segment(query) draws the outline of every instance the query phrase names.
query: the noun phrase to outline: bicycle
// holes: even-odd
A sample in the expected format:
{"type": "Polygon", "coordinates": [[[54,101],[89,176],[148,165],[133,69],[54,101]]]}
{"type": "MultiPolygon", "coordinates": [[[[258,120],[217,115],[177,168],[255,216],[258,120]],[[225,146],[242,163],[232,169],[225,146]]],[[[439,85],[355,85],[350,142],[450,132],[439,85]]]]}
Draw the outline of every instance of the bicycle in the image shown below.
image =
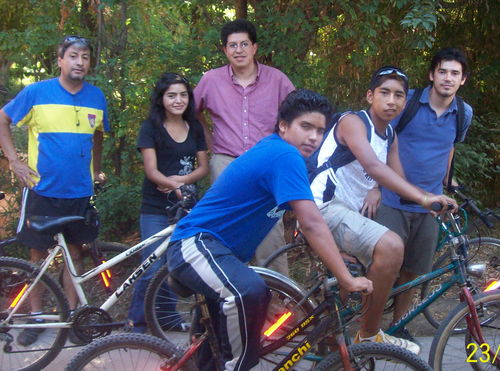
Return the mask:
{"type": "MultiPolygon", "coordinates": [[[[125,296],[137,278],[143,274],[166,250],[173,225],[167,228],[78,276],[62,233],[65,225],[85,219],[79,216],[66,217],[32,217],[29,225],[37,231],[55,235],[57,242],[54,248],[50,249],[47,258],[38,266],[22,259],[7,257],[0,257],[0,341],[3,345],[0,354],[0,362],[3,370],[38,370],[48,365],[64,347],[70,327],[81,341],[87,343],[99,337],[107,335],[114,329],[125,326],[125,321],[113,322],[110,312],[117,302],[125,296]],[[164,240],[152,254],[132,271],[127,277],[107,298],[99,307],[89,305],[89,300],[83,289],[83,284],[102,274],[106,277],[110,269],[159,239],[164,240]],[[60,253],[71,274],[71,280],[79,299],[80,307],[70,314],[68,302],[60,285],[49,272],[60,253]],[[29,346],[20,346],[14,341],[20,331],[29,328],[43,330],[37,342],[29,346]],[[32,314],[30,300],[35,294],[44,310],[32,314]]],[[[181,209],[190,200],[186,194],[179,203],[181,209]]]]}
{"type": "MultiPolygon", "coordinates": [[[[346,325],[339,313],[340,298],[336,279],[332,277],[324,278],[320,287],[325,299],[317,306],[309,306],[307,297],[295,298],[288,294],[296,291],[293,282],[280,274],[263,268],[253,268],[260,272],[273,276],[276,286],[271,288],[272,298],[266,317],[259,355],[259,364],[252,370],[305,370],[360,369],[365,367],[383,369],[387,366],[398,366],[398,369],[429,370],[429,366],[414,354],[401,348],[389,344],[367,343],[347,346],[344,331],[346,325]]],[[[188,348],[184,350],[166,340],[160,341],[147,335],[129,334],[119,334],[100,339],[81,350],[67,365],[66,370],[70,371],[90,370],[94,367],[112,369],[127,367],[131,364],[132,369],[145,366],[137,363],[145,359],[153,359],[155,364],[147,364],[148,369],[175,370],[193,371],[197,369],[193,359],[202,344],[208,341],[218,371],[224,369],[219,345],[204,296],[194,292],[196,299],[193,311],[201,313],[200,320],[202,329],[191,334],[192,341],[188,348]]],[[[174,291],[181,296],[192,296],[192,292],[167,274],[167,280],[174,291]]]]}
{"type": "MultiPolygon", "coordinates": [[[[491,270],[495,272],[497,280],[500,276],[498,269],[498,262],[495,263],[496,251],[500,245],[500,241],[492,238],[479,238],[469,239],[465,232],[466,228],[461,225],[463,219],[467,225],[467,212],[460,208],[462,217],[453,217],[448,212],[447,223],[442,218],[438,219],[442,233],[438,248],[441,253],[434,264],[431,272],[417,278],[421,283],[410,287],[422,285],[420,300],[426,304],[421,310],[430,324],[437,328],[447,313],[438,310],[444,306],[438,303],[443,300],[447,300],[452,307],[456,305],[459,293],[455,284],[460,282],[456,273],[458,263],[449,264],[455,257],[462,259],[469,287],[474,294],[481,292],[485,282],[480,280],[484,277],[487,266],[491,275],[491,270]],[[471,260],[475,257],[482,244],[489,244],[494,256],[488,260],[488,264],[472,264],[471,260]],[[427,301],[431,294],[440,288],[444,284],[444,290],[437,291],[441,293],[431,301],[427,301]],[[426,279],[432,274],[432,278],[426,279]]],[[[300,232],[296,231],[293,241],[277,250],[263,263],[264,267],[269,267],[273,261],[283,254],[287,254],[290,276],[294,280],[298,282],[306,289],[313,288],[324,274],[328,274],[320,260],[314,253],[300,232]]],[[[393,297],[401,292],[394,289],[388,300],[387,311],[392,310],[393,297]]]]}
{"type": "MultiPolygon", "coordinates": [[[[117,284],[123,282],[128,276],[133,268],[138,265],[139,261],[136,257],[132,257],[112,270],[107,270],[100,274],[101,284],[96,285],[93,281],[85,282],[84,291],[87,292],[90,303],[98,302],[101,297],[111,294],[117,287],[117,284]]],[[[80,257],[84,271],[89,270],[121,253],[128,249],[127,245],[115,242],[108,242],[99,240],[95,240],[87,244],[83,244],[80,257]]],[[[48,269],[51,274],[57,277],[60,285],[62,286],[62,278],[64,265],[62,253],[55,257],[48,269]]],[[[12,236],[0,241],[0,256],[9,256],[4,247],[18,246],[17,236],[12,236]]],[[[97,182],[94,185],[94,194],[91,198],[90,203],[91,207],[95,207],[96,196],[105,188],[97,182]]],[[[116,316],[123,316],[123,308],[116,308],[112,314],[113,318],[116,316]]],[[[5,196],[3,192],[0,192],[0,200],[5,196]]]]}

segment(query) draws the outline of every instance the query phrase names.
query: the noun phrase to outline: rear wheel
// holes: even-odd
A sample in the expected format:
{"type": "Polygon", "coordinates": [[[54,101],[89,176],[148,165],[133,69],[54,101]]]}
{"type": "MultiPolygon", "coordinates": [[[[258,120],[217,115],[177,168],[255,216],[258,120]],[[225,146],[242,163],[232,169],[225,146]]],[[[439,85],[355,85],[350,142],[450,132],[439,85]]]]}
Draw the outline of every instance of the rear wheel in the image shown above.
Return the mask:
{"type": "MultiPolygon", "coordinates": [[[[161,370],[170,361],[179,360],[182,353],[166,340],[143,334],[122,333],[109,336],[99,339],[82,349],[68,364],[64,370],[69,371],[113,370],[127,371],[148,370],[161,370]]],[[[190,360],[185,367],[179,369],[185,371],[193,371],[197,370],[190,360]]]]}
{"type": "Polygon", "coordinates": [[[42,275],[38,283],[22,303],[14,315],[8,323],[2,322],[9,314],[17,299],[21,298],[21,293],[27,291],[39,271],[37,266],[21,259],[4,257],[0,259],[0,367],[2,371],[19,370],[39,370],[48,365],[60,352],[66,341],[68,329],[62,327],[49,329],[35,328],[30,329],[30,333],[26,334],[27,329],[22,327],[28,323],[35,324],[42,320],[46,323],[52,323],[63,322],[69,315],[69,307],[61,287],[49,274],[42,275]],[[32,314],[32,304],[38,303],[37,312],[32,314]],[[23,339],[32,337],[33,342],[29,345],[23,339]],[[34,331],[36,336],[26,336],[34,331]]]}
{"type": "MultiPolygon", "coordinates": [[[[184,347],[189,343],[189,339],[188,332],[181,331],[180,323],[190,323],[194,305],[194,295],[187,297],[172,297],[171,292],[167,284],[169,272],[167,266],[163,266],[157,273],[149,285],[145,297],[145,313],[146,321],[153,335],[169,340],[173,345],[184,347]]],[[[287,323],[290,327],[297,319],[302,319],[303,315],[312,311],[314,305],[310,300],[306,300],[297,308],[297,303],[305,297],[298,287],[292,287],[278,278],[276,273],[261,268],[260,272],[270,291],[272,296],[268,311],[266,325],[275,320],[284,313],[288,309],[296,309],[296,314],[294,318],[287,323]],[[264,271],[271,272],[268,274],[264,271]]]]}

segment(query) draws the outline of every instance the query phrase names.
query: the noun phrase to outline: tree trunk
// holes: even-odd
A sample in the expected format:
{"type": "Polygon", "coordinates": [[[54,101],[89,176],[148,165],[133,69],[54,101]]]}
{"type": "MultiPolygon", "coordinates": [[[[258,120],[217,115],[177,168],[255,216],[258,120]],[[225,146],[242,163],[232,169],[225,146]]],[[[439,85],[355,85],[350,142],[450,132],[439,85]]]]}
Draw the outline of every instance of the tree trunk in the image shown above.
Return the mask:
{"type": "Polygon", "coordinates": [[[235,8],[236,18],[239,19],[246,19],[247,17],[247,0],[236,0],[235,3],[235,8]]]}

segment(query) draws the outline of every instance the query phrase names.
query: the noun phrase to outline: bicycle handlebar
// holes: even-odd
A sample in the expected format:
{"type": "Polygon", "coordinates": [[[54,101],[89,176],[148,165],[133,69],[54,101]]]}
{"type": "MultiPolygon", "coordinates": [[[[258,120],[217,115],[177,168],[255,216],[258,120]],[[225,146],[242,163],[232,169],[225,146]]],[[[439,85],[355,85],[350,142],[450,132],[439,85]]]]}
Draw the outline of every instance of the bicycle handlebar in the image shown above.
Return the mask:
{"type": "Polygon", "coordinates": [[[489,229],[492,229],[494,226],[492,222],[487,217],[492,216],[500,220],[500,216],[496,215],[493,211],[487,209],[486,211],[481,210],[477,205],[474,200],[473,200],[468,197],[463,193],[461,191],[465,190],[465,187],[461,186],[447,186],[447,192],[455,194],[464,201],[460,206],[462,208],[469,206],[471,209],[489,229]]]}

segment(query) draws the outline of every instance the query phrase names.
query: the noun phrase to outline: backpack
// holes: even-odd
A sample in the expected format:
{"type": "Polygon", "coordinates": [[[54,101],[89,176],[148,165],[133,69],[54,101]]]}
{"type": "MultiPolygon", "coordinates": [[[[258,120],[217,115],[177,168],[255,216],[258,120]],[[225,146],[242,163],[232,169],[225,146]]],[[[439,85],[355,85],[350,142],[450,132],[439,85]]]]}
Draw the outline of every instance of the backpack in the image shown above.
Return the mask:
{"type": "MultiPolygon", "coordinates": [[[[323,172],[325,170],[331,168],[335,170],[350,163],[356,159],[355,157],[348,148],[341,152],[333,152],[329,159],[322,164],[318,164],[318,155],[326,139],[332,130],[334,130],[339,119],[346,115],[351,113],[357,115],[363,122],[366,128],[368,143],[371,139],[371,130],[370,119],[366,111],[358,111],[356,112],[348,111],[341,113],[336,113],[332,116],[327,125],[327,130],[324,135],[322,142],[318,149],[308,158],[306,160],[306,164],[309,176],[309,182],[312,183],[316,176],[323,172]]],[[[388,137],[387,150],[389,151],[394,139],[394,132],[392,127],[388,124],[386,131],[388,137]]]]}
{"type": "MultiPolygon", "coordinates": [[[[398,125],[395,130],[398,135],[402,132],[407,125],[413,118],[416,114],[419,108],[419,102],[423,92],[424,88],[416,88],[412,97],[408,103],[399,121],[398,125]]],[[[456,136],[453,143],[457,143],[463,135],[465,131],[465,108],[463,99],[456,94],[457,110],[457,121],[456,136]]],[[[454,153],[451,161],[449,173],[447,183],[447,187],[451,186],[454,170],[454,165],[455,153],[454,153]]]]}

